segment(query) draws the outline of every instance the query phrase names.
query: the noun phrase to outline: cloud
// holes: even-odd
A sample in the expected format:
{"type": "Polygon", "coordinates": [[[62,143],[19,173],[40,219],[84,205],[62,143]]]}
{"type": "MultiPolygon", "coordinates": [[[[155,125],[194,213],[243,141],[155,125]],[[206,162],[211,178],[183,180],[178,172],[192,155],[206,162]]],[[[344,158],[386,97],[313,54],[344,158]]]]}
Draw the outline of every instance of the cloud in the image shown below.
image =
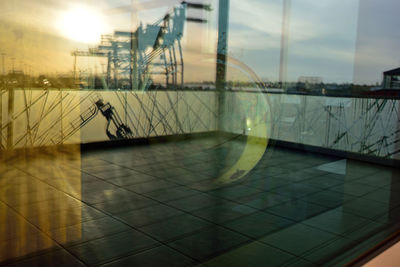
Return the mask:
{"type": "Polygon", "coordinates": [[[400,45],[400,33],[398,29],[400,22],[400,17],[397,15],[400,8],[400,2],[396,0],[386,0],[384,5],[378,1],[369,0],[365,0],[360,3],[360,15],[358,25],[357,38],[357,42],[355,54],[354,81],[358,83],[370,83],[381,82],[382,76],[382,72],[400,66],[400,56],[398,56],[398,52],[400,45]]]}
{"type": "MultiPolygon", "coordinates": [[[[340,79],[342,81],[348,81],[352,74],[356,37],[358,6],[358,0],[341,1],[329,0],[320,1],[304,0],[296,0],[291,2],[290,17],[289,52],[288,67],[291,72],[288,76],[295,80],[300,74],[299,68],[290,66],[304,65],[304,69],[309,71],[308,76],[316,76],[327,75],[326,65],[342,65],[342,68],[350,71],[340,79]]],[[[253,66],[259,75],[277,79],[276,75],[279,68],[279,56],[272,53],[279,53],[280,49],[282,20],[282,1],[263,0],[245,1],[233,0],[231,4],[230,31],[229,43],[231,52],[238,54],[244,49],[247,55],[247,59],[243,59],[248,65],[253,66]]]]}

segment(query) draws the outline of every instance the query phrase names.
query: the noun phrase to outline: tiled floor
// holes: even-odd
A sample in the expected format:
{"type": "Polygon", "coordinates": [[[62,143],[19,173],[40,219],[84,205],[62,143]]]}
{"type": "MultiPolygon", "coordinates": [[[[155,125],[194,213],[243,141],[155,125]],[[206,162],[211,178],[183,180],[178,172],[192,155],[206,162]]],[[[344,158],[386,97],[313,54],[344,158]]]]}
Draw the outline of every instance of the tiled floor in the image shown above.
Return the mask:
{"type": "Polygon", "coordinates": [[[376,165],[280,148],[269,148],[254,169],[242,178],[222,183],[215,180],[239,159],[246,143],[233,140],[219,140],[210,138],[188,141],[82,152],[76,147],[56,149],[16,156],[2,162],[0,184],[0,264],[15,266],[97,266],[183,266],[203,264],[209,266],[313,266],[325,263],[384,229],[396,225],[400,217],[400,176],[397,170],[376,165]]]}

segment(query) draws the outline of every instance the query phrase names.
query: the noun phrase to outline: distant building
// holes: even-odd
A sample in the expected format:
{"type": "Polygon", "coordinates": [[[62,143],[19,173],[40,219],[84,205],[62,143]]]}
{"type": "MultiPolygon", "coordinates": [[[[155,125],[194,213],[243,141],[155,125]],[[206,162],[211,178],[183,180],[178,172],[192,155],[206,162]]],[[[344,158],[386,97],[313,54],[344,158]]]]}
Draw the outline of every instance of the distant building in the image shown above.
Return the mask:
{"type": "Polygon", "coordinates": [[[321,84],[323,81],[321,77],[309,76],[301,76],[298,78],[298,82],[300,83],[309,84],[321,84]]]}
{"type": "Polygon", "coordinates": [[[25,76],[23,71],[17,70],[12,70],[14,71],[10,71],[7,76],[8,84],[10,85],[20,87],[18,86],[23,86],[25,81],[25,76]]]}
{"type": "Polygon", "coordinates": [[[383,88],[386,89],[400,89],[400,68],[396,68],[385,72],[383,74],[384,78],[383,79],[383,88]]]}

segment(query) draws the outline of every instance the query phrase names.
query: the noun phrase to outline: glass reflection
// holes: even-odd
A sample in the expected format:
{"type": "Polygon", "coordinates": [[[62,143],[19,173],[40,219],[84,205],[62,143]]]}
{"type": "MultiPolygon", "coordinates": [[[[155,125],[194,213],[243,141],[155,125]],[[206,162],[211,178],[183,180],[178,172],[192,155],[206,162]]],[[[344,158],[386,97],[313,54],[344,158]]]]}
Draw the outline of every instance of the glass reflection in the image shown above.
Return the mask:
{"type": "Polygon", "coordinates": [[[18,0],[0,3],[0,51],[1,55],[0,102],[0,263],[67,265],[147,265],[169,263],[220,265],[316,265],[349,261],[398,229],[399,192],[399,173],[396,168],[399,158],[399,67],[395,54],[399,41],[392,28],[398,21],[398,2],[351,1],[344,3],[331,0],[318,3],[306,0],[265,1],[209,0],[195,2],[170,0],[71,1],[43,0],[33,2],[18,0]]]}

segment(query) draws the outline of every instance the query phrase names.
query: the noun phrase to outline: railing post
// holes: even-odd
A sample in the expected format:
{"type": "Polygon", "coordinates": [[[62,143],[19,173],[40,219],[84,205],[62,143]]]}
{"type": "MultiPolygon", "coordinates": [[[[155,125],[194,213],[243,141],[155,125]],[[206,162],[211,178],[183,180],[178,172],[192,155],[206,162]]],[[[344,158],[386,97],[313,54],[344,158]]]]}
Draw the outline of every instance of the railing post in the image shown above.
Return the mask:
{"type": "Polygon", "coordinates": [[[219,131],[223,129],[223,116],[225,101],[226,79],[227,67],[226,69],[227,61],[228,40],[229,14],[229,0],[219,0],[219,7],[218,30],[218,40],[217,51],[216,74],[216,80],[217,104],[217,130],[219,131]]]}

